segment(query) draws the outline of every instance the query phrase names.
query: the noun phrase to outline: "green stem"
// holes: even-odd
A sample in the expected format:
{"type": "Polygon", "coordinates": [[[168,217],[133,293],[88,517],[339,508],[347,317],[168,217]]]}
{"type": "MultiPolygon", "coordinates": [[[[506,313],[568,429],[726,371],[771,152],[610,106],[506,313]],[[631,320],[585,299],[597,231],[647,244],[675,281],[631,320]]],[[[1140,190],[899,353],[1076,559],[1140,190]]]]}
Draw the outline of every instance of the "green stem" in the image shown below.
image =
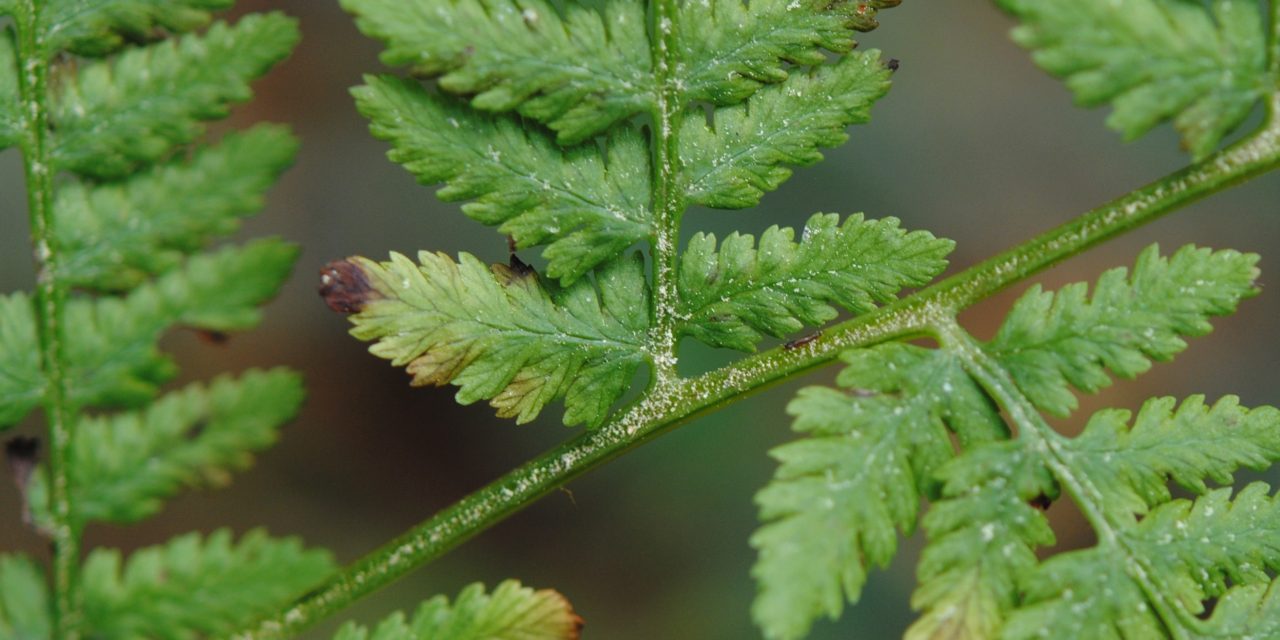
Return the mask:
{"type": "Polygon", "coordinates": [[[654,5],[654,24],[658,37],[653,40],[652,55],[657,83],[653,141],[655,233],[650,247],[653,266],[653,321],[651,333],[651,343],[654,356],[654,392],[661,393],[676,380],[676,327],[678,248],[680,223],[685,204],[679,185],[679,145],[676,118],[681,104],[671,61],[676,44],[675,25],[678,15],[675,0],[658,0],[654,5]]]}
{"type": "Polygon", "coordinates": [[[53,176],[49,136],[48,51],[43,39],[41,12],[43,2],[36,0],[20,0],[16,13],[18,78],[24,131],[21,143],[27,187],[29,215],[36,271],[35,309],[41,365],[46,381],[44,405],[49,434],[50,509],[52,514],[53,573],[55,637],[69,639],[79,638],[79,611],[76,583],[79,555],[80,533],[73,520],[68,478],[72,444],[71,431],[74,413],[69,401],[69,383],[63,350],[65,289],[57,277],[60,257],[53,228],[53,176]]]}
{"type": "Polygon", "coordinates": [[[1041,414],[1018,388],[1006,369],[987,354],[974,339],[950,317],[936,325],[939,339],[945,349],[957,355],[966,365],[966,369],[1007,413],[1018,430],[1018,437],[1027,441],[1027,449],[1040,453],[1043,462],[1077,505],[1097,535],[1099,546],[1116,549],[1127,559],[1126,572],[1139,586],[1174,640],[1189,638],[1186,622],[1189,617],[1178,603],[1167,598],[1163,589],[1150,579],[1155,572],[1143,555],[1135,550],[1121,533],[1120,527],[1106,515],[1104,495],[1087,475],[1076,473],[1072,463],[1072,455],[1064,446],[1064,439],[1046,423],[1041,414]]]}
{"type": "Polygon", "coordinates": [[[794,349],[779,348],[751,356],[698,378],[675,382],[659,392],[652,392],[601,430],[585,433],[505,475],[354,563],[310,595],[283,612],[234,637],[245,639],[283,638],[297,632],[435,558],[590,469],[672,429],[697,416],[738,401],[768,387],[832,361],[844,350],[928,332],[953,318],[962,309],[1068,257],[1215,192],[1280,166],[1280,128],[1271,121],[1259,133],[1206,159],[1092,211],[1033,240],[897,302],[826,329],[821,337],[794,349]]]}

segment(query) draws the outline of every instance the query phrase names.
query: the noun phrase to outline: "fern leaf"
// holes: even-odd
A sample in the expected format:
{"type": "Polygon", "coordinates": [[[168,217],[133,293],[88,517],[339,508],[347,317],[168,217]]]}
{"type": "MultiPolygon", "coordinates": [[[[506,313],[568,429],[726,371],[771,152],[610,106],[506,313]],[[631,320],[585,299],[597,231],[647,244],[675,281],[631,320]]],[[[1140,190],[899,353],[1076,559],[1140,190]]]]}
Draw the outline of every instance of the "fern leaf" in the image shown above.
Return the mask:
{"type": "Polygon", "coordinates": [[[1053,637],[1106,638],[1165,637],[1164,624],[1185,624],[1180,620],[1161,620],[1132,574],[1138,573],[1153,584],[1160,585],[1161,597],[1193,618],[1203,611],[1203,600],[1224,594],[1228,580],[1234,585],[1267,585],[1271,581],[1266,572],[1280,566],[1280,509],[1265,483],[1252,483],[1231,500],[1229,487],[1212,491],[1194,501],[1176,500],[1157,506],[1142,520],[1118,532],[1121,542],[1063,554],[1047,560],[1026,582],[1025,604],[1011,615],[1004,637],[1011,639],[1053,637]],[[1134,557],[1144,565],[1134,566],[1134,557]]]}
{"type": "Polygon", "coordinates": [[[535,591],[511,579],[498,585],[492,594],[486,594],[483,585],[477,583],[465,587],[452,605],[442,595],[422,603],[410,621],[401,613],[394,614],[381,621],[370,636],[368,630],[353,623],[344,624],[333,640],[413,640],[429,638],[433,640],[578,640],[583,622],[573,611],[569,603],[561,594],[549,589],[535,591]]]}
{"type": "Polygon", "coordinates": [[[1242,638],[1268,638],[1280,636],[1280,591],[1275,580],[1270,585],[1256,584],[1238,586],[1227,591],[1218,601],[1209,620],[1204,625],[1198,636],[1206,638],[1237,639],[1242,638]]]}
{"type": "Polygon", "coordinates": [[[842,226],[836,214],[817,214],[810,218],[797,244],[792,228],[771,227],[762,234],[758,249],[751,235],[730,234],[717,251],[715,235],[696,233],[683,256],[679,273],[679,306],[676,316],[683,319],[682,332],[712,345],[751,351],[764,334],[779,337],[794,333],[806,325],[818,326],[837,316],[836,305],[860,315],[893,298],[900,288],[923,285],[946,267],[945,257],[955,244],[922,231],[907,232],[899,228],[897,218],[865,221],[860,213],[849,217],[842,226]]]}
{"type": "Polygon", "coordinates": [[[462,208],[470,217],[512,236],[521,247],[547,244],[548,274],[568,285],[598,265],[620,254],[629,246],[651,234],[648,150],[642,135],[631,127],[620,127],[607,142],[608,152],[602,155],[594,143],[563,150],[539,131],[526,131],[517,121],[504,117],[485,116],[428,93],[418,84],[396,78],[369,76],[366,86],[354,90],[360,111],[371,119],[373,135],[392,142],[391,160],[404,164],[423,184],[448,183],[438,194],[446,201],[476,199],[462,208]]]}
{"type": "Polygon", "coordinates": [[[22,130],[22,123],[19,108],[20,103],[15,50],[11,31],[0,31],[0,151],[17,143],[22,130]]]}
{"type": "Polygon", "coordinates": [[[357,24],[364,33],[387,43],[382,60],[392,66],[408,65],[415,73],[439,77],[440,86],[448,91],[470,95],[473,108],[496,112],[512,111],[542,122],[558,133],[560,144],[576,144],[600,132],[617,121],[649,109],[655,100],[644,3],[634,0],[606,0],[599,9],[578,3],[561,4],[534,0],[342,0],[342,7],[357,15],[357,24]]]}
{"type": "MultiPolygon", "coordinates": [[[[238,380],[220,376],[207,387],[196,383],[164,397],[141,411],[84,419],[77,426],[71,480],[75,520],[82,523],[92,521],[133,522],[157,513],[166,499],[184,488],[226,484],[231,472],[249,467],[252,452],[274,444],[278,428],[297,413],[304,393],[298,376],[281,368],[270,372],[250,371],[238,380]]],[[[48,521],[45,476],[36,474],[29,485],[28,498],[38,522],[48,521]]]]}
{"type": "Polygon", "coordinates": [[[1022,21],[1013,38],[1034,52],[1036,63],[1050,73],[1064,79],[1080,103],[1091,106],[1111,102],[1115,108],[1107,123],[1130,139],[1140,136],[1164,120],[1171,120],[1183,138],[1183,145],[1199,160],[1211,153],[1223,137],[1242,122],[1256,103],[1274,90],[1276,80],[1267,71],[1267,37],[1258,3],[1253,0],[1213,0],[1207,3],[1172,0],[999,0],[998,4],[1022,21]]]}
{"type": "Polygon", "coordinates": [[[775,448],[770,454],[782,463],[773,480],[756,496],[764,525],[750,539],[761,554],[752,572],[760,586],[752,613],[768,638],[802,638],[818,615],[838,616],[846,598],[856,602],[866,578],[866,564],[886,565],[895,553],[897,531],[914,529],[921,496],[936,493],[931,474],[954,455],[948,429],[954,430],[961,441],[967,444],[1007,438],[1007,431],[990,401],[948,353],[894,343],[844,354],[849,366],[836,380],[843,387],[860,387],[852,395],[823,387],[805,388],[787,409],[796,419],[793,429],[811,437],[775,448]]]}
{"type": "Polygon", "coordinates": [[[125,299],[106,298],[95,301],[76,301],[67,308],[68,325],[80,328],[68,336],[67,355],[76,384],[71,395],[77,405],[133,405],[154,397],[158,385],[176,374],[172,362],[157,349],[156,342],[163,332],[176,324],[215,331],[235,331],[255,327],[261,316],[257,307],[274,296],[288,275],[297,256],[297,248],[280,241],[267,239],[192,257],[183,267],[131,292],[125,299]]]}
{"type": "Polygon", "coordinates": [[[683,87],[685,99],[725,105],[736,103],[748,97],[763,85],[781,82],[789,77],[789,65],[814,66],[826,63],[826,52],[846,54],[856,47],[852,31],[868,31],[877,27],[876,14],[879,9],[898,5],[898,0],[767,0],[751,2],[749,7],[739,0],[715,0],[704,2],[689,2],[681,5],[677,39],[682,63],[677,66],[676,76],[683,87]]]}
{"type": "Polygon", "coordinates": [[[147,278],[178,266],[186,254],[202,247],[210,238],[230,234],[238,227],[238,219],[262,208],[264,193],[292,161],[297,149],[296,141],[284,128],[264,125],[242,133],[228,134],[219,145],[197,149],[190,158],[157,166],[121,182],[100,184],[71,182],[58,189],[54,210],[63,257],[59,276],[72,286],[112,291],[134,288],[147,278]]]}
{"type": "Polygon", "coordinates": [[[1166,361],[1187,347],[1182,337],[1201,336],[1212,330],[1208,317],[1232,313],[1241,299],[1254,295],[1258,256],[1227,250],[1215,252],[1191,246],[1183,247],[1167,260],[1159,256],[1158,247],[1153,245],[1141,253],[1131,276],[1122,268],[1110,270],[1100,278],[1091,299],[1085,283],[1075,283],[1054,294],[1033,286],[1015,305],[988,349],[1006,367],[1024,393],[1041,409],[1065,417],[1078,405],[1068,386],[1090,393],[1111,384],[1106,369],[1123,378],[1132,378],[1150,368],[1151,360],[1166,361]]]}
{"type": "Polygon", "coordinates": [[[24,294],[20,292],[0,297],[0,431],[7,429],[21,420],[40,403],[44,395],[44,381],[41,373],[32,300],[24,294]]]}
{"type": "Polygon", "coordinates": [[[1130,412],[1122,410],[1104,410],[1093,415],[1082,434],[1068,443],[1073,467],[1087,475],[1103,494],[1106,504],[1119,517],[1145,513],[1148,508],[1168,501],[1171,497],[1167,484],[1169,478],[1193,493],[1205,493],[1205,478],[1220,484],[1230,484],[1233,472],[1240,468],[1264,469],[1280,457],[1280,411],[1266,406],[1251,410],[1240,406],[1237,397],[1227,396],[1207,407],[1202,396],[1191,396],[1175,409],[1176,401],[1172,398],[1151,399],[1144,404],[1130,429],[1130,412]]]}
{"type": "Polygon", "coordinates": [[[152,638],[188,640],[227,633],[285,604],[331,572],[335,565],[326,551],[304,549],[297,539],[271,539],[261,530],[250,531],[234,544],[230,531],[222,529],[202,540],[198,534],[181,535],[162,546],[136,551],[125,564],[117,550],[96,549],[87,556],[82,575],[84,624],[89,636],[109,638],[152,638]]]}
{"type": "Polygon", "coordinates": [[[906,640],[984,640],[998,637],[1006,616],[1019,602],[1018,582],[1038,565],[1034,548],[1052,546],[1056,539],[1045,516],[1028,502],[1057,495],[1057,485],[1036,457],[1025,451],[1021,442],[1002,442],[977,446],[944,466],[935,474],[943,483],[943,499],[933,504],[922,521],[930,541],[922,553],[918,569],[919,585],[912,598],[912,606],[924,613],[907,631],[906,640]]]}
{"type": "Polygon", "coordinates": [[[44,9],[46,29],[45,37],[52,51],[68,50],[81,55],[104,55],[118,49],[128,41],[158,39],[163,32],[184,33],[209,23],[211,11],[230,8],[235,0],[50,0],[44,9]]]}
{"type": "Polygon", "coordinates": [[[460,387],[457,398],[463,405],[487,398],[501,417],[514,417],[520,424],[532,420],[548,402],[565,396],[565,424],[600,425],[614,401],[628,388],[637,369],[646,357],[648,294],[641,255],[612,262],[596,272],[594,281],[585,277],[566,289],[542,281],[524,264],[487,266],[469,254],[462,254],[458,263],[442,253],[420,252],[421,266],[394,252],[390,262],[378,263],[362,258],[336,263],[326,270],[324,295],[335,309],[360,312],[351,317],[354,337],[375,343],[369,351],[409,370],[415,385],[451,383],[460,387]]]}
{"type": "Polygon", "coordinates": [[[881,63],[878,50],[847,56],[834,65],[819,66],[808,74],[793,73],[786,81],[763,88],[744,104],[716,109],[714,129],[708,127],[701,109],[690,110],[684,119],[679,138],[686,194],[691,202],[715,208],[738,209],[757,205],[765,192],[775,189],[792,174],[785,165],[812,165],[823,158],[818,148],[838,146],[848,140],[847,126],[869,122],[871,106],[889,90],[891,71],[881,63]]]}
{"type": "Polygon", "coordinates": [[[202,35],[191,35],[124,52],[109,62],[94,63],[67,77],[56,90],[54,155],[59,167],[94,177],[119,177],[142,165],[164,158],[175,146],[193,141],[205,130],[200,121],[224,117],[230,104],[250,98],[249,84],[289,53],[299,37],[295,21],[280,14],[258,14],[247,16],[234,26],[218,22],[202,35]]]}
{"type": "Polygon", "coordinates": [[[35,563],[25,556],[0,555],[0,636],[8,640],[50,640],[52,636],[51,614],[47,583],[41,571],[35,563]]]}

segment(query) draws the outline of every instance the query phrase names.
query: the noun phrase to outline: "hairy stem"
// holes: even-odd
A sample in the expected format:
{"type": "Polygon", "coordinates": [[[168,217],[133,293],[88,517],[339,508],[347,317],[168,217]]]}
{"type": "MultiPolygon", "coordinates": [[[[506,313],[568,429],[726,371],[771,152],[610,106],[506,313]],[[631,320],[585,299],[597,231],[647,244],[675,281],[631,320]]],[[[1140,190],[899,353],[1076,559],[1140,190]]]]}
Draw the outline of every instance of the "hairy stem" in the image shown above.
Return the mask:
{"type": "Polygon", "coordinates": [[[598,431],[588,432],[520,467],[441,512],[343,570],[322,587],[284,611],[235,636],[242,639],[282,638],[289,636],[435,558],[599,464],[620,455],[690,420],[829,362],[845,350],[936,330],[963,309],[1064,259],[1208,195],[1280,166],[1280,126],[1272,119],[1255,135],[1206,159],[1085,214],[1037,238],[897,302],[826,329],[820,338],[793,349],[779,348],[752,356],[697,378],[675,382],[645,398],[598,431]]]}
{"type": "Polygon", "coordinates": [[[1027,440],[1031,450],[1040,452],[1043,462],[1077,505],[1097,535],[1099,546],[1116,548],[1126,559],[1125,571],[1141,588],[1173,640],[1185,640],[1191,632],[1186,626],[1189,616],[1176,600],[1170,601],[1162,587],[1151,580],[1153,571],[1143,556],[1135,551],[1118,531],[1117,525],[1106,516],[1103,494],[1087,475],[1078,474],[1072,465],[1070,452],[1063,448],[1063,438],[1047,424],[1041,415],[1016,385],[1006,369],[992,359],[968,333],[949,318],[937,325],[940,341],[947,350],[959,356],[967,370],[1008,414],[1018,431],[1018,437],[1027,440]]]}
{"type": "Polygon", "coordinates": [[[672,76],[674,72],[672,59],[675,42],[675,20],[679,18],[675,0],[658,0],[654,5],[655,28],[658,35],[652,46],[653,63],[657,77],[657,99],[653,115],[654,125],[653,137],[655,234],[650,248],[653,265],[653,321],[650,346],[653,350],[655,389],[663,389],[675,380],[676,351],[677,265],[680,222],[685,206],[679,187],[679,143],[675,122],[680,103],[679,94],[672,76]]]}
{"type": "Polygon", "coordinates": [[[27,190],[29,215],[37,279],[34,297],[41,367],[46,381],[43,404],[49,432],[48,467],[52,521],[53,569],[55,638],[70,639],[79,638],[79,612],[76,584],[76,573],[79,561],[79,527],[73,522],[68,476],[72,445],[71,430],[75,415],[69,402],[69,384],[63,350],[65,288],[58,280],[59,252],[52,226],[53,177],[49,137],[48,51],[42,35],[41,0],[23,0],[17,4],[16,16],[18,77],[24,133],[21,141],[27,190]]]}

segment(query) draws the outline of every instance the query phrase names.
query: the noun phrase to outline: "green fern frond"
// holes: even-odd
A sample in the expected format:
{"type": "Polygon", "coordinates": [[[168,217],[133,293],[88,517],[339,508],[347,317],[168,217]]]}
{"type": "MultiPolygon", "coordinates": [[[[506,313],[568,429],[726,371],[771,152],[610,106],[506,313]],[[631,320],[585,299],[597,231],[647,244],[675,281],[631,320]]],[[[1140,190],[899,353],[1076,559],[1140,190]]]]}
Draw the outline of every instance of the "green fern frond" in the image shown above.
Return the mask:
{"type": "Polygon", "coordinates": [[[52,625],[47,583],[39,567],[26,556],[0,555],[0,636],[8,640],[50,640],[52,636],[52,625]]]}
{"type": "Polygon", "coordinates": [[[680,135],[683,181],[690,202],[716,208],[738,209],[757,205],[764,193],[775,189],[793,173],[785,165],[810,165],[823,159],[819,147],[835,147],[848,140],[847,127],[869,121],[871,106],[889,91],[891,71],[883,64],[878,51],[847,55],[835,64],[818,66],[808,74],[793,72],[786,81],[760,89],[745,104],[717,109],[714,113],[714,129],[707,126],[703,111],[694,108],[685,116],[680,135]]]}
{"type": "Polygon", "coordinates": [[[17,423],[39,404],[44,395],[44,381],[40,371],[36,331],[32,315],[32,301],[26,294],[20,292],[0,297],[0,432],[17,423]]]}
{"type": "Polygon", "coordinates": [[[785,81],[795,66],[814,66],[826,63],[826,52],[845,54],[855,48],[854,31],[870,31],[877,26],[877,10],[898,5],[898,0],[758,0],[747,5],[739,0],[709,0],[705,2],[688,2],[680,5],[677,38],[681,60],[687,61],[678,66],[675,74],[686,100],[728,105],[742,101],[764,85],[785,81]]]}
{"type": "Polygon", "coordinates": [[[655,100],[644,3],[636,0],[609,0],[596,7],[575,3],[562,4],[531,0],[430,0],[407,2],[400,0],[342,0],[342,7],[356,15],[361,31],[388,44],[381,59],[390,66],[409,66],[414,73],[439,77],[439,85],[448,91],[471,96],[470,106],[483,111],[513,111],[542,122],[558,133],[558,141],[565,145],[581,142],[621,119],[649,109],[655,100]]]}
{"type": "Polygon", "coordinates": [[[487,266],[469,254],[462,253],[458,263],[442,253],[420,252],[421,267],[399,253],[383,264],[358,257],[332,266],[325,275],[331,305],[349,301],[354,337],[375,342],[369,352],[407,368],[417,385],[452,383],[460,388],[456,398],[464,405],[486,398],[502,417],[514,417],[520,424],[532,420],[548,402],[565,397],[565,424],[597,426],[629,385],[640,364],[647,359],[646,349],[649,297],[641,256],[612,262],[566,289],[544,281],[523,264],[487,266]]]}
{"type": "Polygon", "coordinates": [[[119,182],[98,183],[70,182],[58,189],[54,208],[59,244],[66,255],[60,266],[60,274],[71,286],[111,291],[126,290],[140,285],[147,277],[163,273],[179,265],[186,254],[201,248],[211,237],[228,235],[238,228],[238,219],[262,208],[264,193],[293,161],[298,145],[285,128],[263,124],[242,133],[227,134],[219,144],[196,149],[190,156],[148,169],[119,182]]]}
{"type": "Polygon", "coordinates": [[[1066,553],[1047,560],[1025,582],[1025,603],[1010,617],[1004,637],[1011,639],[1053,637],[1107,638],[1165,637],[1165,623],[1194,630],[1205,599],[1225,593],[1227,580],[1236,585],[1269,585],[1268,571],[1280,566],[1280,509],[1265,483],[1250,483],[1232,501],[1230,488],[1211,491],[1194,501],[1174,500],[1155,508],[1142,521],[1117,531],[1118,540],[1086,550],[1066,553]],[[1162,619],[1136,576],[1149,584],[1158,585],[1165,606],[1177,608],[1177,620],[1162,619]]]}
{"type": "Polygon", "coordinates": [[[1219,599],[1210,618],[1200,629],[1199,637],[1220,639],[1267,638],[1280,636],[1280,591],[1275,580],[1268,585],[1258,584],[1244,585],[1230,589],[1219,599]]]}
{"type": "Polygon", "coordinates": [[[226,633],[286,603],[328,575],[335,568],[328,552],[304,549],[296,539],[271,539],[261,530],[250,531],[234,544],[230,531],[222,529],[202,540],[196,533],[179,536],[161,547],[151,547],[133,553],[126,563],[116,550],[96,549],[86,559],[82,575],[85,627],[91,637],[128,639],[152,638],[188,640],[226,633]]]}
{"type": "Polygon", "coordinates": [[[761,235],[758,249],[752,236],[734,233],[724,239],[717,252],[715,235],[697,233],[680,259],[678,317],[682,319],[680,331],[711,345],[752,351],[765,334],[781,338],[807,326],[818,326],[837,317],[836,306],[860,315],[893,298],[900,288],[923,285],[943,270],[954,243],[923,231],[907,232],[899,227],[898,219],[865,220],[861,214],[853,214],[841,225],[837,214],[816,214],[809,219],[797,243],[792,228],[771,227],[761,235]]]}
{"type": "MultiPolygon", "coordinates": [[[[282,369],[248,372],[240,378],[218,377],[209,386],[194,384],[163,397],[141,411],[83,419],[77,426],[71,481],[75,521],[83,523],[91,521],[134,522],[159,512],[165,500],[182,489],[225,484],[231,472],[249,467],[252,452],[274,444],[279,427],[295,415],[304,396],[301,381],[297,375],[282,369]]],[[[38,522],[48,522],[46,478],[37,474],[28,489],[28,500],[38,522]]]]}
{"type": "Polygon", "coordinates": [[[129,49],[112,60],[85,66],[62,82],[56,90],[54,156],[58,167],[97,178],[119,178],[141,166],[165,158],[176,146],[194,141],[205,129],[201,121],[225,117],[229,105],[250,98],[249,82],[260,76],[288,54],[299,39],[295,21],[280,14],[248,15],[233,26],[218,22],[202,35],[188,35],[142,48],[129,49]]]}
{"type": "Polygon", "coordinates": [[[1081,435],[1068,443],[1072,466],[1086,474],[1102,493],[1106,503],[1117,517],[1146,513],[1147,509],[1168,501],[1171,497],[1167,484],[1170,479],[1191,492],[1202,493],[1207,490],[1205,479],[1228,486],[1238,468],[1264,469],[1280,457],[1280,410],[1268,407],[1249,410],[1240,406],[1237,397],[1227,396],[1207,407],[1202,396],[1191,396],[1175,409],[1176,400],[1167,397],[1146,401],[1130,428],[1130,412],[1122,410],[1104,410],[1093,415],[1081,435]]]}
{"type": "Polygon", "coordinates": [[[935,475],[943,484],[942,499],[932,505],[922,521],[929,540],[917,568],[919,585],[912,597],[912,607],[923,612],[906,634],[906,640],[984,640],[998,637],[1006,616],[1020,601],[1019,581],[1037,565],[1035,548],[1055,545],[1055,536],[1045,516],[1030,503],[1057,497],[1058,489],[1054,479],[1020,441],[978,445],[939,469],[935,475]]]}
{"type": "Polygon", "coordinates": [[[761,554],[752,572],[761,588],[753,608],[753,616],[769,638],[802,638],[818,616],[838,617],[846,599],[856,601],[865,582],[867,565],[886,565],[896,552],[898,531],[913,530],[922,497],[938,491],[932,474],[953,456],[950,431],[967,445],[1007,438],[1007,429],[990,401],[949,353],[893,343],[866,350],[849,352],[842,358],[849,364],[836,381],[852,394],[819,387],[804,388],[787,409],[796,419],[793,429],[811,437],[775,448],[770,454],[782,463],[771,482],[757,496],[763,526],[750,539],[761,554]]]}
{"type": "Polygon", "coordinates": [[[206,25],[211,18],[210,11],[230,8],[235,0],[48,0],[44,9],[47,42],[52,50],[69,50],[76,54],[98,56],[113,52],[129,41],[158,39],[164,32],[184,33],[206,25]]]}
{"type": "Polygon", "coordinates": [[[1112,269],[1101,276],[1090,299],[1087,283],[1070,284],[1054,295],[1033,286],[1015,305],[987,350],[1004,365],[1023,391],[1039,408],[1057,415],[1067,416],[1078,404],[1069,387],[1092,393],[1112,382],[1107,370],[1122,378],[1131,378],[1149,369],[1152,360],[1167,361],[1186,347],[1183,337],[1201,336],[1213,330],[1207,319],[1233,312],[1241,300],[1256,294],[1257,255],[1185,246],[1165,260],[1154,244],[1142,252],[1130,276],[1124,268],[1112,269]]]}
{"type": "Polygon", "coordinates": [[[562,595],[552,590],[535,590],[522,586],[515,579],[502,582],[490,595],[485,593],[483,585],[476,583],[464,588],[452,605],[443,595],[422,603],[410,621],[399,611],[380,622],[371,635],[368,630],[354,623],[346,623],[335,636],[333,640],[416,640],[429,638],[433,640],[578,640],[583,622],[562,595]]]}
{"type": "Polygon", "coordinates": [[[1035,60],[1046,71],[1064,79],[1080,103],[1090,106],[1111,102],[1114,108],[1107,124],[1133,140],[1164,120],[1171,120],[1182,136],[1184,146],[1197,160],[1210,154],[1227,134],[1241,123],[1261,98],[1275,91],[1277,79],[1268,70],[1268,38],[1259,4],[1254,0],[1212,0],[1203,3],[1180,0],[997,0],[1000,6],[1023,22],[1013,33],[1015,40],[1033,51],[1035,60]]]}
{"type": "Polygon", "coordinates": [[[462,208],[470,217],[512,236],[520,247],[547,244],[548,274],[567,285],[651,233],[652,218],[649,190],[649,154],[642,136],[632,127],[619,127],[609,138],[605,155],[593,143],[562,149],[543,133],[524,129],[515,119],[482,115],[425,91],[419,84],[387,76],[368,76],[365,86],[353,90],[362,113],[371,120],[373,135],[392,142],[391,160],[403,164],[424,184],[447,183],[438,195],[445,201],[476,199],[462,208]]]}
{"type": "Polygon", "coordinates": [[[10,147],[18,141],[22,128],[19,106],[20,102],[18,87],[17,67],[12,33],[8,29],[0,30],[0,150],[10,147]]]}

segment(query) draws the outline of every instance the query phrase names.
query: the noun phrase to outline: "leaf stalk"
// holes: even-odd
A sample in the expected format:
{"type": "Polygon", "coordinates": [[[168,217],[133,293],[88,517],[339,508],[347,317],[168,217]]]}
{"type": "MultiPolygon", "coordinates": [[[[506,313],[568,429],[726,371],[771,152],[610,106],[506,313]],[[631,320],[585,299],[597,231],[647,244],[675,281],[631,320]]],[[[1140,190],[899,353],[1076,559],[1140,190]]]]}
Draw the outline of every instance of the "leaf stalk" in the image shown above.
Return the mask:
{"type": "Polygon", "coordinates": [[[79,610],[76,581],[80,549],[80,528],[74,521],[68,476],[72,444],[71,431],[75,412],[71,405],[64,347],[66,288],[59,280],[60,254],[53,215],[53,167],[49,128],[48,46],[44,40],[42,10],[44,3],[39,0],[21,0],[16,7],[18,81],[23,127],[21,145],[27,190],[29,219],[37,279],[34,300],[41,367],[47,382],[43,402],[48,430],[49,454],[47,464],[50,481],[51,535],[52,539],[55,637],[71,640],[79,638],[79,610]]]}

